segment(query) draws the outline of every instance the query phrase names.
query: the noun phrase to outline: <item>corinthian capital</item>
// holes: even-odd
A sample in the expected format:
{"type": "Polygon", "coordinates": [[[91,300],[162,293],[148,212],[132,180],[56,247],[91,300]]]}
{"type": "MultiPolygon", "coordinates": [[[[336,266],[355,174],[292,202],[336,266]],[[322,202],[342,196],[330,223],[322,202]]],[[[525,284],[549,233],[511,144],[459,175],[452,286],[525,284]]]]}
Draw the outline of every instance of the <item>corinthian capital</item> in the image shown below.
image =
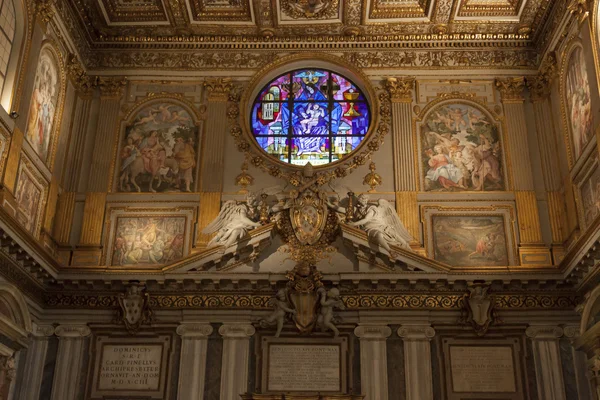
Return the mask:
{"type": "Polygon", "coordinates": [[[569,12],[577,18],[580,24],[589,16],[589,10],[591,9],[589,0],[570,0],[567,8],[569,12]]]}
{"type": "Polygon", "coordinates": [[[102,97],[120,97],[127,83],[127,79],[120,77],[103,77],[97,76],[94,83],[99,89],[102,97]]]}
{"type": "Polygon", "coordinates": [[[413,98],[413,91],[415,87],[415,77],[388,77],[384,82],[384,87],[389,93],[393,102],[411,102],[413,98]]]}
{"type": "Polygon", "coordinates": [[[204,87],[207,91],[209,101],[227,101],[230,92],[234,87],[231,78],[209,78],[204,81],[204,87]]]}
{"type": "Polygon", "coordinates": [[[511,77],[509,78],[496,78],[495,85],[499,91],[503,102],[521,102],[524,100],[523,95],[523,91],[525,84],[524,77],[511,77]]]}
{"type": "Polygon", "coordinates": [[[89,94],[93,88],[93,82],[91,78],[87,75],[85,70],[76,55],[70,54],[67,61],[66,68],[68,75],[71,80],[77,91],[84,94],[89,94]]]}

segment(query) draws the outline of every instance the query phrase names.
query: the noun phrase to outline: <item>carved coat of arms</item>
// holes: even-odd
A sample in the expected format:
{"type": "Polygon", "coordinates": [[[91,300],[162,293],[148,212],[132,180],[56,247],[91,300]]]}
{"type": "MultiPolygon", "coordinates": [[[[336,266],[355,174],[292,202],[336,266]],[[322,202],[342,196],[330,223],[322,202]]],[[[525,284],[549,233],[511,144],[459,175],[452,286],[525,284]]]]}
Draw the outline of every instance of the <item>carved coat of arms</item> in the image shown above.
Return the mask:
{"type": "Polygon", "coordinates": [[[471,323],[477,335],[482,336],[486,333],[492,323],[499,322],[495,315],[495,297],[488,293],[488,287],[477,285],[469,289],[469,293],[466,293],[463,297],[463,309],[467,312],[467,317],[463,318],[463,322],[471,323]]]}
{"type": "Polygon", "coordinates": [[[290,210],[290,218],[296,237],[302,245],[311,245],[317,242],[320,238],[326,226],[327,216],[328,212],[326,202],[315,192],[309,189],[301,193],[295,200],[290,210]]]}
{"type": "Polygon", "coordinates": [[[120,294],[118,298],[119,308],[119,318],[123,322],[130,333],[134,334],[138,331],[142,324],[151,322],[152,317],[152,313],[149,307],[149,295],[141,288],[136,284],[130,286],[125,294],[120,294]]]}

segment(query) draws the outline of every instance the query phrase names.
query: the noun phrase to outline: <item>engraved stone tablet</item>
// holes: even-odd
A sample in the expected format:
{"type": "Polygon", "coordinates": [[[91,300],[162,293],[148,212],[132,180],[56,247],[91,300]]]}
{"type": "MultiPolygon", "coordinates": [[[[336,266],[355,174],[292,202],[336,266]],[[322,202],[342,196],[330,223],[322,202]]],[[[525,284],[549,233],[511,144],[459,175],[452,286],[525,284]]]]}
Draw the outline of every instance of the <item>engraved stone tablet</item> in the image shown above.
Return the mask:
{"type": "Polygon", "coordinates": [[[100,376],[98,382],[98,390],[141,390],[145,391],[150,390],[154,391],[159,389],[160,381],[159,382],[162,359],[163,346],[159,344],[155,345],[128,345],[106,344],[102,350],[102,357],[100,363],[100,376]]]}
{"type": "Polygon", "coordinates": [[[346,389],[346,369],[347,343],[345,339],[318,340],[314,341],[303,339],[275,339],[269,338],[263,349],[265,362],[263,366],[263,385],[268,393],[279,392],[290,392],[303,393],[308,392],[331,393],[343,393],[346,389]]]}
{"type": "Polygon", "coordinates": [[[104,336],[100,335],[96,337],[93,350],[94,366],[89,393],[89,398],[94,399],[116,396],[134,395],[149,399],[165,399],[165,390],[168,377],[171,341],[171,335],[161,335],[135,338],[127,337],[104,336]]]}
{"type": "Polygon", "coordinates": [[[515,377],[515,371],[513,357],[513,352],[511,346],[450,346],[450,362],[453,391],[467,393],[513,393],[517,391],[515,377]]]}

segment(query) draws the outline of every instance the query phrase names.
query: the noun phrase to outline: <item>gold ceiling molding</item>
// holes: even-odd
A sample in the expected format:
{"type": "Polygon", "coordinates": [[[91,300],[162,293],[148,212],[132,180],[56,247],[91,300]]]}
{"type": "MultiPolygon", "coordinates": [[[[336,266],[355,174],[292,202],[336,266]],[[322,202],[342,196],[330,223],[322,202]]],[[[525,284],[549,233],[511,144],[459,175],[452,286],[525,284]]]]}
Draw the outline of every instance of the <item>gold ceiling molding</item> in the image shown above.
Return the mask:
{"type": "Polygon", "coordinates": [[[282,12],[294,19],[328,19],[336,17],[339,12],[339,0],[279,0],[282,12]]]}
{"type": "Polygon", "coordinates": [[[169,23],[163,2],[163,0],[140,0],[132,1],[110,0],[98,0],[99,7],[105,12],[106,22],[108,25],[120,23],[129,23],[133,22],[137,23],[144,22],[149,23],[164,22],[169,23]]]}
{"type": "Polygon", "coordinates": [[[374,19],[389,19],[402,18],[406,19],[415,18],[428,18],[431,5],[433,0],[367,0],[370,1],[369,14],[369,18],[374,19]]]}
{"type": "Polygon", "coordinates": [[[199,22],[208,22],[217,23],[220,21],[230,22],[234,21],[241,22],[252,22],[252,16],[250,0],[229,0],[223,1],[201,0],[186,0],[191,12],[190,17],[192,21],[199,22]]]}
{"type": "Polygon", "coordinates": [[[478,17],[484,19],[492,17],[518,17],[522,6],[528,0],[461,0],[457,15],[459,17],[478,17]]]}

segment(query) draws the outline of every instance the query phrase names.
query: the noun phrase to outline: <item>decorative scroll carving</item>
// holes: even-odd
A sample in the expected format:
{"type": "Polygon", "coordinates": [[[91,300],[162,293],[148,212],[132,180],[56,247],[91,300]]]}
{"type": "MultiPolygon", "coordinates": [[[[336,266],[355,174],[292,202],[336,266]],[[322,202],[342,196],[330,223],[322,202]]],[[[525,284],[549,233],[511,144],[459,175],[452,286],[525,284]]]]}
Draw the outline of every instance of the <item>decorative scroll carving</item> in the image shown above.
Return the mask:
{"type": "Polygon", "coordinates": [[[496,79],[495,84],[500,93],[503,102],[518,102],[523,101],[523,91],[525,84],[524,77],[509,77],[511,78],[496,79]]]}

